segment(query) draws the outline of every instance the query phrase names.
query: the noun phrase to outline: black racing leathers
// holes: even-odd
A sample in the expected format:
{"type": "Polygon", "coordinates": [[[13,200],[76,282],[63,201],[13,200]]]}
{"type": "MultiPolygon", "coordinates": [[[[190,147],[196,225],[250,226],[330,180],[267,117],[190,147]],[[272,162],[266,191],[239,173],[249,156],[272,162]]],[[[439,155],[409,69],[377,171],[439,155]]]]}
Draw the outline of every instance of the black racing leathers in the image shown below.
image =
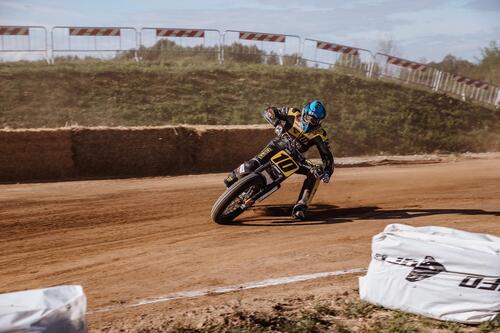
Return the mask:
{"type": "MultiPolygon", "coordinates": [[[[328,175],[332,175],[334,166],[334,159],[330,148],[326,131],[321,126],[308,133],[302,132],[302,128],[300,122],[301,111],[299,109],[283,107],[284,108],[270,108],[264,113],[264,117],[275,126],[280,126],[300,143],[299,150],[303,153],[313,146],[316,146],[320,154],[323,164],[324,170],[328,175]]],[[[272,140],[279,140],[279,137],[272,140]]]]}
{"type": "MultiPolygon", "coordinates": [[[[281,108],[272,107],[264,112],[264,117],[277,128],[279,126],[290,135],[296,139],[298,149],[303,153],[313,146],[316,146],[323,162],[324,174],[332,175],[334,168],[334,159],[329,146],[327,134],[323,128],[319,127],[308,133],[303,133],[300,121],[301,111],[298,109],[285,107],[281,108]]],[[[277,136],[270,141],[262,151],[253,158],[245,162],[227,176],[225,182],[228,187],[237,180],[255,170],[261,165],[268,162],[272,156],[286,147],[286,143],[283,138],[277,136]]],[[[297,203],[305,208],[308,206],[317,188],[319,181],[308,169],[299,169],[297,173],[307,175],[306,179],[303,184],[297,203]]]]}

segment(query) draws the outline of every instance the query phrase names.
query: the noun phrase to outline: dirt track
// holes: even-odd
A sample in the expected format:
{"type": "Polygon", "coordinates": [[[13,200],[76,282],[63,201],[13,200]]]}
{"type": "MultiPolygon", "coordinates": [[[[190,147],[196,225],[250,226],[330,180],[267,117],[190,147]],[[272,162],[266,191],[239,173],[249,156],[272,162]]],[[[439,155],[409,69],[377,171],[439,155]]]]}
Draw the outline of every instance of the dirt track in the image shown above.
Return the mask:
{"type": "Polygon", "coordinates": [[[281,190],[241,218],[242,224],[238,226],[218,226],[209,221],[210,206],[223,189],[222,174],[158,178],[13,185],[0,185],[0,292],[4,292],[63,284],[81,284],[86,292],[91,313],[88,317],[91,329],[99,329],[111,325],[133,325],[147,314],[155,319],[203,306],[223,304],[235,299],[246,302],[330,291],[355,286],[356,277],[331,278],[229,294],[168,302],[132,308],[124,307],[141,299],[177,292],[229,285],[277,277],[363,267],[369,263],[371,237],[389,223],[403,223],[417,226],[438,225],[500,235],[500,159],[495,158],[422,165],[406,165],[338,169],[331,184],[320,186],[309,222],[289,223],[289,209],[298,192],[302,179],[298,176],[289,180],[281,190]],[[114,311],[99,313],[95,311],[108,306],[116,306],[114,311]]]}

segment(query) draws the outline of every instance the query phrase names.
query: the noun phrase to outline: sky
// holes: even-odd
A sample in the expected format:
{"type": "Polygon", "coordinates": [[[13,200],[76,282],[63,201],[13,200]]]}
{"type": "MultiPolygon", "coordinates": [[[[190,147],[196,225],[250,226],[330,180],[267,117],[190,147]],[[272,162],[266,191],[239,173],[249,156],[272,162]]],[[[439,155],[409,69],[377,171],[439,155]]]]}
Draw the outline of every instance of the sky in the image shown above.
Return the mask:
{"type": "Polygon", "coordinates": [[[0,0],[0,25],[41,25],[49,28],[60,25],[69,26],[128,26],[137,27],[208,28],[223,30],[238,30],[289,34],[377,51],[381,40],[393,40],[396,46],[394,55],[417,61],[440,61],[447,53],[475,62],[481,53],[480,49],[495,41],[500,44],[500,0],[281,0],[216,0],[212,1],[192,0],[175,1],[163,0],[97,0],[75,1],[41,0],[0,0]]]}

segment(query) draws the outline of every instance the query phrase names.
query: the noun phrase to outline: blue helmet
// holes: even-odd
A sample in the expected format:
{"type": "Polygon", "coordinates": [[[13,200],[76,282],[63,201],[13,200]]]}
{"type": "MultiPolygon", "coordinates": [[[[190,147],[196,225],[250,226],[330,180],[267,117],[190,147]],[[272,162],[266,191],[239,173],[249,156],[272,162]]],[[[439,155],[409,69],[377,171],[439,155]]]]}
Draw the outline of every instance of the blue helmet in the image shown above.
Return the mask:
{"type": "Polygon", "coordinates": [[[307,133],[319,127],[322,121],[326,116],[326,110],[324,106],[321,101],[317,100],[312,100],[305,105],[302,110],[301,119],[301,125],[304,132],[307,133]]]}

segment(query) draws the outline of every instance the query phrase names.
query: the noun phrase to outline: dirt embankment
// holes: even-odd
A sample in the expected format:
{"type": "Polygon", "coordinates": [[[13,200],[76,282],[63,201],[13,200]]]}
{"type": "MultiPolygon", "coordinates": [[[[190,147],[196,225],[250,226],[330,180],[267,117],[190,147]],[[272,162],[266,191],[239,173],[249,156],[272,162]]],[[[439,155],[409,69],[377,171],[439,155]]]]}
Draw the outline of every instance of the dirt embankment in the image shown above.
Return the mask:
{"type": "Polygon", "coordinates": [[[71,130],[27,130],[25,131],[0,131],[0,181],[6,182],[28,180],[62,179],[75,176],[75,172],[74,163],[72,159],[72,151],[71,130]]]}
{"type": "MultiPolygon", "coordinates": [[[[245,160],[255,155],[274,135],[267,125],[212,126],[208,125],[194,126],[132,127],[105,127],[85,128],[79,127],[50,129],[0,130],[0,182],[6,183],[17,182],[64,180],[80,179],[139,177],[194,174],[227,171],[236,167],[245,160]]],[[[435,163],[480,157],[485,158],[496,158],[499,153],[446,155],[435,154],[395,156],[387,155],[335,158],[335,167],[359,167],[392,164],[408,164],[435,163]]],[[[317,157],[314,150],[310,157],[317,157]]]]}
{"type": "Polygon", "coordinates": [[[0,182],[12,182],[71,179],[171,175],[224,171],[229,170],[258,152],[274,134],[268,126],[168,126],[162,127],[109,128],[68,128],[48,130],[8,130],[0,131],[0,182]]]}

